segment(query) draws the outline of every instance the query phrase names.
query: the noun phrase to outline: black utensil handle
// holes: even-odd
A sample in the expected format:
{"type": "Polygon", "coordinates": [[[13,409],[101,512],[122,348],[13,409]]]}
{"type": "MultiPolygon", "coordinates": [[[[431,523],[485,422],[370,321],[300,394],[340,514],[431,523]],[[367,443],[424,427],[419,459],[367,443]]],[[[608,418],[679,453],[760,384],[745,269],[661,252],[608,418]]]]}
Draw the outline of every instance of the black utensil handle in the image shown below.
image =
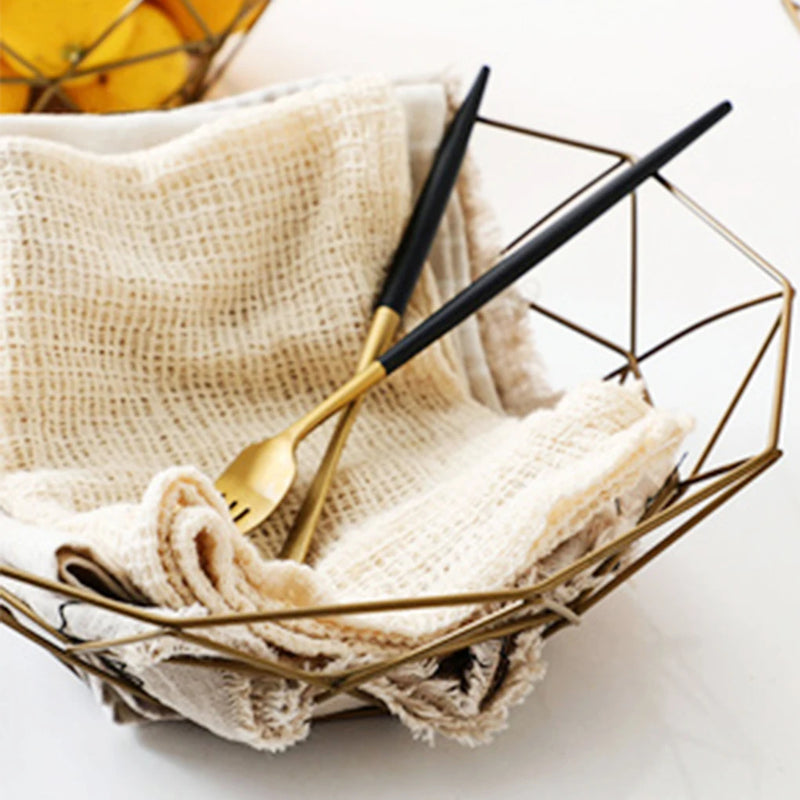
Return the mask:
{"type": "Polygon", "coordinates": [[[470,137],[489,75],[489,68],[484,66],[479,72],[469,91],[447,129],[437,150],[429,172],[388,271],[377,305],[389,307],[402,316],[418,279],[423,265],[428,255],[457,177],[470,137]]]}
{"type": "Polygon", "coordinates": [[[733,107],[726,101],[719,104],[621,173],[531,240],[518,248],[453,298],[408,334],[379,358],[387,373],[393,371],[445,334],[531,269],[628,194],[727,114],[733,107]]]}

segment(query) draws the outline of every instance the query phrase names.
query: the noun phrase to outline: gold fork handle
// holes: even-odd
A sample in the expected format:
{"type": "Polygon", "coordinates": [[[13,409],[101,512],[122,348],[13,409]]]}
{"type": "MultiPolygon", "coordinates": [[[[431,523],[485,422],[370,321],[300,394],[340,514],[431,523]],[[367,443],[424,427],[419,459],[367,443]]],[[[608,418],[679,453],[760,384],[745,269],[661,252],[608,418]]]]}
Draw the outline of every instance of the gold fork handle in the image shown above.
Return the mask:
{"type": "Polygon", "coordinates": [[[286,429],[282,435],[286,435],[296,444],[321,424],[382,380],[387,374],[386,369],[380,361],[374,360],[367,368],[354,376],[320,403],[313,409],[286,429]]]}
{"type": "MultiPolygon", "coordinates": [[[[343,410],[312,484],[309,488],[279,557],[304,562],[346,442],[364,398],[363,393],[343,410]]],[[[368,368],[394,337],[400,321],[399,313],[386,306],[381,306],[376,309],[356,367],[357,374],[368,368]]]]}

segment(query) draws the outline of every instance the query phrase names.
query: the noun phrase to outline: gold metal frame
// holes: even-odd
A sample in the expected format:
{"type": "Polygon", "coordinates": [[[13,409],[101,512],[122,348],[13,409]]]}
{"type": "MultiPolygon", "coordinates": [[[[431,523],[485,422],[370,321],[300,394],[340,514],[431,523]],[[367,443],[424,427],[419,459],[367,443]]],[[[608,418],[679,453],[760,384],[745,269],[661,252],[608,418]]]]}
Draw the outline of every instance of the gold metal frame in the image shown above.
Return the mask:
{"type": "Polygon", "coordinates": [[[59,76],[46,76],[32,63],[0,38],[0,55],[5,52],[31,72],[33,76],[0,77],[0,84],[16,85],[23,84],[30,86],[31,92],[26,112],[69,111],[78,112],[82,111],[63,89],[64,84],[71,79],[98,74],[150,60],[161,58],[182,51],[192,57],[192,66],[183,85],[160,103],[158,108],[167,108],[199,101],[221,77],[244,42],[247,34],[267,7],[269,2],[260,7],[263,0],[243,0],[238,12],[225,29],[217,33],[212,32],[201,15],[190,0],[181,0],[185,8],[202,30],[203,35],[200,39],[184,41],[181,45],[157,50],[131,57],[118,59],[89,67],[80,66],[145,0],[130,0],[115,20],[84,50],[76,53],[69,67],[59,76]],[[220,60],[216,59],[228,39],[234,35],[238,37],[234,45],[220,60]],[[236,30],[243,20],[248,20],[242,29],[236,30]],[[252,17],[248,16],[257,10],[252,17]]]}
{"type": "MultiPolygon", "coordinates": [[[[793,289],[786,277],[680,189],[658,173],[654,180],[679,204],[718,235],[777,287],[774,291],[746,300],[696,322],[641,353],[637,348],[639,202],[635,193],[629,199],[630,233],[629,332],[627,345],[616,343],[561,315],[534,302],[530,309],[620,356],[623,364],[605,377],[622,381],[632,374],[642,378],[642,364],[661,351],[719,320],[760,305],[777,304],[775,318],[702,451],[684,479],[676,468],[634,528],[531,586],[455,595],[415,597],[307,607],[257,613],[218,614],[177,619],[141,606],[132,605],[2,565],[0,577],[54,592],[73,601],[84,602],[151,626],[146,633],[122,638],[79,642],[54,628],[9,590],[0,588],[0,621],[55,656],[78,674],[92,674],[158,707],[159,703],[126,677],[104,667],[99,655],[114,657],[115,651],[131,643],[170,636],[205,649],[207,658],[190,660],[193,666],[267,675],[304,682],[319,689],[318,703],[343,692],[380,709],[377,701],[361,690],[362,684],[403,664],[424,657],[445,657],[491,638],[510,643],[519,632],[536,628],[546,637],[579,620],[583,614],[767,470],[781,457],[779,442],[784,399],[793,289]],[[261,622],[431,608],[444,606],[475,606],[475,612],[470,621],[409,651],[352,670],[322,675],[279,660],[261,658],[224,645],[203,634],[204,629],[261,622]],[[769,413],[769,432],[764,448],[725,464],[706,466],[724,428],[729,422],[768,350],[778,349],[769,413]],[[580,576],[593,576],[592,586],[566,605],[554,601],[553,590],[580,576]],[[650,534],[655,541],[634,551],[632,546],[650,534]]],[[[617,169],[635,160],[625,152],[481,117],[478,122],[489,127],[611,157],[615,162],[559,203],[506,248],[510,249],[617,169]]]]}
{"type": "Polygon", "coordinates": [[[782,4],[786,10],[796,27],[800,30],[800,3],[795,0],[781,0],[782,4]]]}

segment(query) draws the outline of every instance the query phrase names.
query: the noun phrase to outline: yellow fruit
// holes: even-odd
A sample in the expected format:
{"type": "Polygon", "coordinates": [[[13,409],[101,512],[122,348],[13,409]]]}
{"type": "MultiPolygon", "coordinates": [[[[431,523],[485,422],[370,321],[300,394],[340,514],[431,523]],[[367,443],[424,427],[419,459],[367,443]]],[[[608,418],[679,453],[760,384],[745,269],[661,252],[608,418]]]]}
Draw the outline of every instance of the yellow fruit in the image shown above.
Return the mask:
{"type": "MultiPolygon", "coordinates": [[[[138,110],[157,107],[180,88],[186,80],[189,72],[189,58],[185,52],[180,51],[152,59],[143,60],[128,66],[115,68],[97,75],[91,83],[67,88],[68,95],[85,111],[100,112],[138,110]]],[[[183,42],[179,32],[167,16],[156,8],[146,4],[139,7],[130,18],[134,26],[132,36],[128,46],[120,55],[121,60],[180,46],[183,42]]]]}
{"type": "MultiPolygon", "coordinates": [[[[30,88],[24,83],[13,84],[0,83],[0,113],[15,113],[23,111],[27,105],[30,88]]],[[[17,77],[17,74],[4,62],[0,61],[0,77],[4,78],[9,77],[17,77]]]]}
{"type": "MultiPolygon", "coordinates": [[[[193,7],[206,24],[211,33],[217,34],[223,32],[233,21],[245,5],[253,5],[252,9],[246,13],[236,26],[237,30],[247,27],[268,4],[269,0],[190,0],[193,7]]],[[[156,0],[170,16],[178,27],[185,39],[190,40],[204,39],[207,35],[182,0],[156,0]]]]}
{"type": "MultiPolygon", "coordinates": [[[[66,72],[78,57],[89,48],[115,20],[127,4],[127,0],[2,0],[2,41],[22,58],[16,59],[5,49],[4,56],[19,73],[29,76],[35,75],[34,67],[47,77],[56,77],[66,72]]],[[[78,70],[115,60],[128,42],[133,31],[128,19],[116,28],[80,62],[78,70]]],[[[71,80],[71,84],[90,80],[88,76],[71,80]]]]}

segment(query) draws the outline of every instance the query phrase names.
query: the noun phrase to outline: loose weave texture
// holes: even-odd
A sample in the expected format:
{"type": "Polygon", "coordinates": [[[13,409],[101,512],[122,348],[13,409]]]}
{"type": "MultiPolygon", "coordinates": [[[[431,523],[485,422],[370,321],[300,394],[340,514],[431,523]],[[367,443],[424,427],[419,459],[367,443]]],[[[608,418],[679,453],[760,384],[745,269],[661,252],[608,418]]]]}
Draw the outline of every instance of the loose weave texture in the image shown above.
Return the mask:
{"type": "MultiPolygon", "coordinates": [[[[332,81],[232,113],[145,150],[99,155],[62,144],[22,137],[0,138],[0,238],[3,294],[0,459],[0,504],[16,520],[45,527],[59,540],[58,555],[94,561],[128,593],[181,613],[248,611],[297,605],[494,589],[530,582],[631,526],[670,470],[688,421],[645,404],[639,388],[593,383],[571,390],[556,404],[540,374],[516,293],[508,293],[476,323],[430,349],[370,393],[351,437],[314,541],[308,567],[274,560],[326,444],[326,428],[312,435],[300,450],[299,476],[292,491],[252,542],[237,534],[211,481],[242,447],[293,421],[351,375],[381,275],[401,234],[414,192],[435,143],[424,114],[414,113],[414,87],[396,88],[377,78],[332,81]]],[[[277,679],[218,673],[170,663],[172,656],[203,653],[185,643],[157,642],[121,648],[118,655],[154,698],[219,734],[260,748],[279,749],[306,736],[318,689],[277,679]]],[[[496,641],[475,646],[471,666],[452,676],[435,658],[402,667],[363,686],[422,737],[438,732],[469,742],[485,741],[542,670],[538,632],[518,635],[508,655],[496,641]],[[502,659],[508,674],[501,689],[490,689],[502,659]]],[[[427,641],[480,613],[467,606],[220,629],[207,635],[251,653],[329,671],[349,668],[427,641]]],[[[407,330],[488,264],[493,247],[473,174],[468,167],[405,320],[407,330]]],[[[105,616],[76,613],[73,634],[87,636],[115,628],[105,616]]],[[[128,696],[121,698],[138,716],[160,716],[128,696]]],[[[567,601],[582,587],[576,582],[554,596],[567,601]]]]}

